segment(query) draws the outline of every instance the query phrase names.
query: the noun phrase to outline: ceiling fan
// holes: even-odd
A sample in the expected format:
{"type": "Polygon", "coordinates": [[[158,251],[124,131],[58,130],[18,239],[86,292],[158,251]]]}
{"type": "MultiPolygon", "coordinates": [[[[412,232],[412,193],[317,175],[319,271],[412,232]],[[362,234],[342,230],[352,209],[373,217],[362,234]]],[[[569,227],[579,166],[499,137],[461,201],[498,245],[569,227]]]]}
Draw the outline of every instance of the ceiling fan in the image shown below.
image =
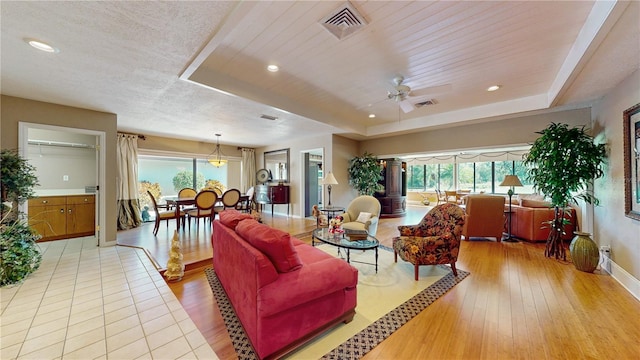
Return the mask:
{"type": "Polygon", "coordinates": [[[416,109],[414,103],[418,100],[416,99],[427,95],[445,92],[449,91],[451,88],[451,84],[429,87],[416,90],[412,90],[409,86],[403,84],[404,78],[402,75],[398,75],[393,78],[394,89],[388,91],[387,98],[396,102],[397,102],[404,113],[408,113],[416,109]]]}

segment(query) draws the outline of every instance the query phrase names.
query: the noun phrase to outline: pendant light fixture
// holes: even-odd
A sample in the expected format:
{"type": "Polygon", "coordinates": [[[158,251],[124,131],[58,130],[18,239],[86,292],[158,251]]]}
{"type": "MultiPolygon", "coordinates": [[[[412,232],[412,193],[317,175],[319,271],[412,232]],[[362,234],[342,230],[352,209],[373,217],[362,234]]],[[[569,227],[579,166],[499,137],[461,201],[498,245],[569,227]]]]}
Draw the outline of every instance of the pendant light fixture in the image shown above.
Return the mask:
{"type": "Polygon", "coordinates": [[[209,155],[208,160],[209,163],[214,166],[218,168],[225,165],[227,162],[227,160],[222,158],[222,152],[220,148],[219,139],[220,135],[222,134],[214,134],[217,138],[216,146],[213,152],[209,155]]]}

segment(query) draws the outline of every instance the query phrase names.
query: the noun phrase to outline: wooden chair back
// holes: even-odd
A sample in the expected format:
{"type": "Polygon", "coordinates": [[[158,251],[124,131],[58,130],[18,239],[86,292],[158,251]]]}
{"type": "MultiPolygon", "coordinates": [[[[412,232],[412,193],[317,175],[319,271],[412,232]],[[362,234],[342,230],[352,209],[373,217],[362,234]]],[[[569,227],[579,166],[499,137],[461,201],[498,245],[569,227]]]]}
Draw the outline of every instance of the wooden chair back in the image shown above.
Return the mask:
{"type": "Polygon", "coordinates": [[[222,202],[225,208],[235,208],[238,203],[240,199],[241,195],[240,191],[237,189],[228,189],[222,196],[222,202]]]}
{"type": "Polygon", "coordinates": [[[445,196],[446,202],[456,204],[458,203],[457,196],[457,192],[455,191],[451,191],[445,190],[445,196]]]}
{"type": "Polygon", "coordinates": [[[217,201],[218,197],[216,192],[211,190],[203,190],[197,194],[195,198],[196,206],[199,210],[213,210],[214,206],[217,201]]]}
{"type": "Polygon", "coordinates": [[[148,194],[151,200],[155,211],[158,213],[158,205],[156,200],[152,193],[148,190],[147,189],[147,194],[148,194]]]}
{"type": "Polygon", "coordinates": [[[197,191],[195,189],[191,188],[184,188],[180,190],[178,194],[178,198],[191,198],[196,196],[197,195],[197,191]]]}

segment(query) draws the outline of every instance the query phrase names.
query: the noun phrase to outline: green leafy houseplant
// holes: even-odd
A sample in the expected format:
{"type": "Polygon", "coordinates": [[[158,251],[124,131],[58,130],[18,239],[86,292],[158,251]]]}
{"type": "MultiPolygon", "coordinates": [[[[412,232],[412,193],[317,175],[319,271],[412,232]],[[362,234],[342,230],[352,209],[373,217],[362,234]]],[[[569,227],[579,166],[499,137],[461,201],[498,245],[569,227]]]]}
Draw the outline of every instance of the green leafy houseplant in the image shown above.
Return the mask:
{"type": "Polygon", "coordinates": [[[383,187],[378,183],[382,178],[382,168],[377,158],[372,154],[366,152],[361,156],[352,158],[349,163],[348,173],[349,175],[349,183],[357,190],[360,195],[372,195],[383,187]]]}
{"type": "Polygon", "coordinates": [[[38,184],[37,178],[34,174],[35,168],[24,159],[14,150],[3,149],[0,153],[0,170],[1,176],[0,181],[2,208],[0,220],[0,286],[16,283],[22,280],[39,267],[42,258],[36,242],[40,237],[24,220],[20,219],[17,205],[34,196],[33,187],[38,184]]]}
{"type": "Polygon", "coordinates": [[[19,282],[38,268],[41,262],[42,257],[36,242],[40,236],[36,234],[30,226],[25,221],[16,219],[10,222],[0,224],[0,286],[3,286],[19,282]]]}
{"type": "Polygon", "coordinates": [[[0,218],[5,222],[4,213],[8,207],[6,202],[9,202],[12,213],[7,220],[14,220],[17,216],[17,205],[22,203],[30,198],[34,197],[33,187],[39,184],[35,173],[35,168],[19,155],[16,150],[2,149],[0,152],[0,178],[1,200],[2,201],[0,218]]]}
{"type": "Polygon", "coordinates": [[[562,240],[566,221],[564,215],[569,205],[580,199],[588,203],[598,204],[598,200],[594,195],[589,186],[593,180],[603,175],[602,164],[606,155],[604,144],[595,144],[585,127],[577,127],[571,128],[566,124],[551,123],[547,128],[539,132],[540,136],[533,144],[529,152],[524,158],[523,162],[527,169],[527,177],[533,184],[535,189],[540,191],[551,203],[555,210],[554,220],[550,224],[551,229],[545,248],[545,256],[566,259],[566,250],[562,240]]]}

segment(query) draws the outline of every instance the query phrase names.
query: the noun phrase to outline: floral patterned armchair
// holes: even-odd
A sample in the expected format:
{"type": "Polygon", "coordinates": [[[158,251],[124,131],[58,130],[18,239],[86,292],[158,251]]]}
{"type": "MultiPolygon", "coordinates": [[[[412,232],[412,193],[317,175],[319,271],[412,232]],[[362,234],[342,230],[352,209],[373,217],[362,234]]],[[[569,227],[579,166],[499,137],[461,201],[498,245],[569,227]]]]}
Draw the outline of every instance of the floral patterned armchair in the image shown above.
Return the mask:
{"type": "Polygon", "coordinates": [[[459,251],[461,233],[465,221],[464,212],[458,205],[446,203],[437,206],[427,213],[419,224],[408,226],[399,226],[400,236],[393,239],[394,259],[397,263],[398,253],[403,260],[414,264],[415,270],[415,280],[418,280],[420,265],[450,264],[454,275],[457,276],[457,271],[455,265],[459,251]]]}

